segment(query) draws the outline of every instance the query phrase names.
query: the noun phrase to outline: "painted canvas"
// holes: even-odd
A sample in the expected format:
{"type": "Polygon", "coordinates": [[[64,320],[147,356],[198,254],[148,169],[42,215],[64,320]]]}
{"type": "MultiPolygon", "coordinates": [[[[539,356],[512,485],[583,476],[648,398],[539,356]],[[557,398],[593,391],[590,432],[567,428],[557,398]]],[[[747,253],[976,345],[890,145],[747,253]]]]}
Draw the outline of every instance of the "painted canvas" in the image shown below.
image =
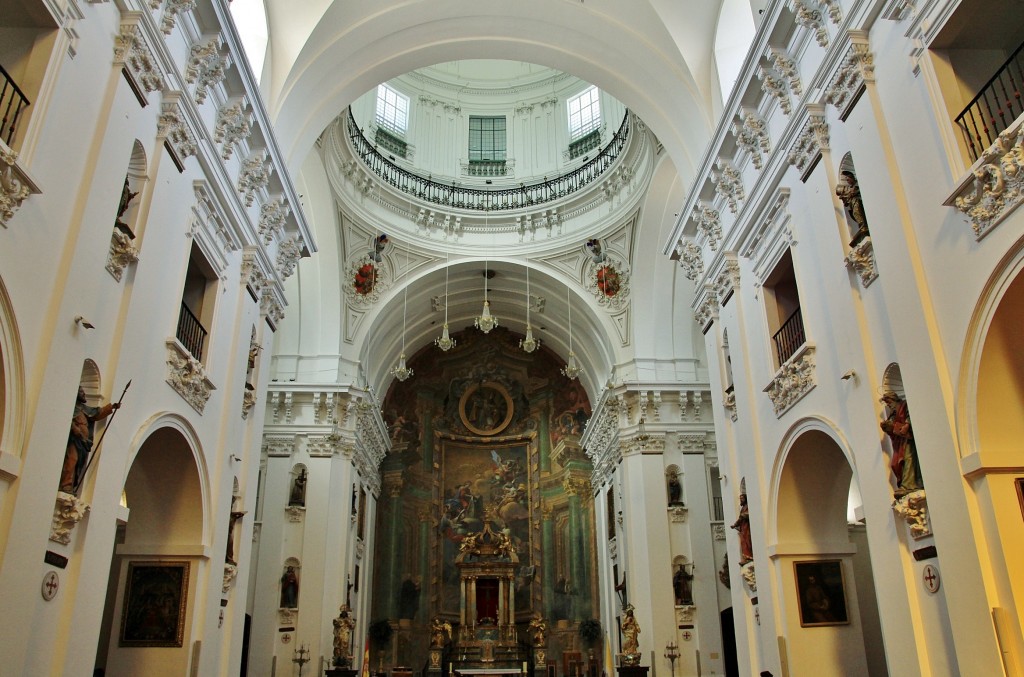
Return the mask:
{"type": "Polygon", "coordinates": [[[121,626],[120,647],[182,647],[183,636],[190,562],[165,562],[137,561],[129,562],[121,626]]]}
{"type": "Polygon", "coordinates": [[[797,588],[801,623],[802,627],[822,626],[846,624],[849,620],[846,602],[841,560],[793,562],[797,588]]]}

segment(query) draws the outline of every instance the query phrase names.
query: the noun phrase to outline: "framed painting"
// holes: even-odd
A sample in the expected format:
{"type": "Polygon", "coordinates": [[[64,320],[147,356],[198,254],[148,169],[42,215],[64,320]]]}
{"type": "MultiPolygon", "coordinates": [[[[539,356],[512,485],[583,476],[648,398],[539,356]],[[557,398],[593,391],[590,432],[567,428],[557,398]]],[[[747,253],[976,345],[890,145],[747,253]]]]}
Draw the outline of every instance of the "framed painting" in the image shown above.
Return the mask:
{"type": "Polygon", "coordinates": [[[129,561],[124,599],[119,646],[124,647],[182,647],[189,577],[189,562],[129,561]]]}
{"type": "Polygon", "coordinates": [[[794,576],[796,581],[801,627],[807,627],[839,625],[850,623],[845,595],[845,587],[841,560],[823,560],[821,561],[794,561],[794,576]]]}
{"type": "Polygon", "coordinates": [[[1024,478],[1019,477],[1014,480],[1016,488],[1019,503],[1022,513],[1022,517],[1024,517],[1024,478]]]}

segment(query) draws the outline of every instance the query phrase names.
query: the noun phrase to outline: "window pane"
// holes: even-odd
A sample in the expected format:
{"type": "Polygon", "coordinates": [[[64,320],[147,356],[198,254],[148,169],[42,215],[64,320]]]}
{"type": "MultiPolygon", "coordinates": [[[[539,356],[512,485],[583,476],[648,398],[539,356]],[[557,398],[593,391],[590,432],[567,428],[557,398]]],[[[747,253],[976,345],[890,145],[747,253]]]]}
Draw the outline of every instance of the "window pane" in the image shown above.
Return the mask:
{"type": "Polygon", "coordinates": [[[380,84],[378,90],[376,113],[376,120],[379,125],[399,134],[404,134],[407,130],[409,99],[385,84],[380,84]]]}
{"type": "Polygon", "coordinates": [[[567,101],[567,105],[570,139],[575,140],[598,128],[601,123],[600,102],[599,91],[596,86],[592,86],[579,95],[567,101]]]}

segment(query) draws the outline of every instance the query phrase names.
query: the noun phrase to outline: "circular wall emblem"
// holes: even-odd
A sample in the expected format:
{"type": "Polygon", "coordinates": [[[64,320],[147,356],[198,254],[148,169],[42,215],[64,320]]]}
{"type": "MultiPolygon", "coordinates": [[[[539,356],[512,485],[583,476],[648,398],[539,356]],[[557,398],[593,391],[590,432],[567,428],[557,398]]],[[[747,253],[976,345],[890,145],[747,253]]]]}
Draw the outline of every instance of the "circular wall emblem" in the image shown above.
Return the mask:
{"type": "Polygon", "coordinates": [[[44,600],[49,601],[53,599],[59,589],[60,585],[58,574],[54,571],[50,571],[44,575],[41,588],[41,593],[44,600]]]}
{"type": "Polygon", "coordinates": [[[470,385],[461,397],[459,407],[460,419],[466,428],[477,435],[488,436],[498,434],[508,426],[514,414],[514,407],[510,394],[504,386],[496,382],[487,381],[470,385]]]}
{"type": "Polygon", "coordinates": [[[926,588],[930,593],[935,593],[939,590],[940,584],[940,578],[939,573],[936,567],[930,564],[925,566],[922,573],[922,577],[926,588]]]}

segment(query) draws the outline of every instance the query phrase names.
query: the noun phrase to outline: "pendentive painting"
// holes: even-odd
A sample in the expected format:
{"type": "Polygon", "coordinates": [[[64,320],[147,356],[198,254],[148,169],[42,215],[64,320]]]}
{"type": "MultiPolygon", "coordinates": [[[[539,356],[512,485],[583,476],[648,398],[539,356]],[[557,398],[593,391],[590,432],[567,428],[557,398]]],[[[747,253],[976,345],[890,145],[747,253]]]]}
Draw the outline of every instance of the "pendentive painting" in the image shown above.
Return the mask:
{"type": "Polygon", "coordinates": [[[145,562],[129,562],[127,577],[119,645],[123,647],[182,647],[186,609],[189,569],[189,562],[145,562]]]}

